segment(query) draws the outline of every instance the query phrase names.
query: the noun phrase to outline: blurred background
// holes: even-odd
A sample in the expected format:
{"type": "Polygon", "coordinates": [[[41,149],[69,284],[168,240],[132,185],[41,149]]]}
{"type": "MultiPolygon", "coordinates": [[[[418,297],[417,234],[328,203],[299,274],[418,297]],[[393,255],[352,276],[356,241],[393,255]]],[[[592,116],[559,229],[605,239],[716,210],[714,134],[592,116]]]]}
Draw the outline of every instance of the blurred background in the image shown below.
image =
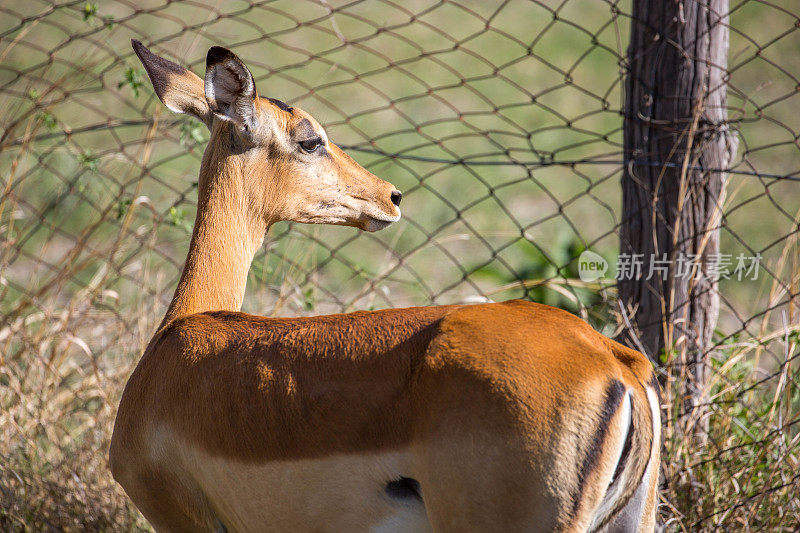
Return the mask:
{"type": "MultiPolygon", "coordinates": [[[[403,219],[380,233],[366,234],[350,228],[276,224],[252,266],[243,310],[276,317],[392,307],[526,298],[571,310],[610,336],[620,332],[615,275],[620,243],[624,89],[631,21],[631,3],[600,0],[507,1],[215,1],[113,0],[48,2],[0,2],[0,530],[134,530],[148,527],[111,479],[107,466],[108,441],[121,389],[166,309],[182,268],[194,219],[198,170],[208,132],[200,122],[170,113],[158,100],[129,43],[132,37],[202,76],[207,48],[218,44],[233,49],[253,71],[259,93],[305,109],[362,165],[403,190],[403,219]],[[597,253],[611,265],[606,277],[586,282],[578,277],[578,258],[585,249],[597,253]]],[[[740,143],[726,179],[720,253],[761,258],[757,274],[720,280],[720,314],[710,352],[711,375],[706,391],[711,411],[707,446],[693,449],[667,422],[660,517],[668,531],[795,531],[800,521],[800,499],[797,364],[800,195],[800,99],[800,2],[731,1],[727,115],[740,143]]]]}

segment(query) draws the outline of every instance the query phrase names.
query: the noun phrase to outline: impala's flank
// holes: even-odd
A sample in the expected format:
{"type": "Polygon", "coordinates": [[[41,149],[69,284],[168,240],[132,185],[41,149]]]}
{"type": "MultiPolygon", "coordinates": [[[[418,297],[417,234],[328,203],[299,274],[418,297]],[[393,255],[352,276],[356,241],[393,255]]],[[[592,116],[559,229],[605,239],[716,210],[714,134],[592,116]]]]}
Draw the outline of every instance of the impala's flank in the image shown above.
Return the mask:
{"type": "Polygon", "coordinates": [[[270,224],[281,220],[354,226],[373,232],[399,219],[400,192],[359,166],[329,140],[323,128],[304,111],[257,95],[252,74],[232,52],[215,46],[208,53],[205,80],[133,42],[160,99],[173,111],[195,115],[212,130],[201,168],[197,217],[185,268],[166,316],[128,382],[120,404],[109,452],[114,476],[157,531],[455,531],[653,531],[657,493],[660,423],[655,381],[647,358],[597,333],[584,322],[564,311],[523,301],[481,305],[412,308],[293,319],[264,318],[239,312],[251,260],[270,224]]]}

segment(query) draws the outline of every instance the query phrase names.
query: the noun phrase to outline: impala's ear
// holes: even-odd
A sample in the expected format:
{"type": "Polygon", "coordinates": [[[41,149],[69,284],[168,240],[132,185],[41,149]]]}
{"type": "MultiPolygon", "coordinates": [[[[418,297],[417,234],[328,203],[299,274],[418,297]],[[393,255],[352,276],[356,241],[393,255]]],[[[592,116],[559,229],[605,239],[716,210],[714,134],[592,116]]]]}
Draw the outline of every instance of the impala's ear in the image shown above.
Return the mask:
{"type": "Polygon", "coordinates": [[[222,119],[231,121],[243,131],[248,132],[255,130],[256,124],[255,100],[257,96],[254,79],[250,71],[234,53],[227,49],[215,46],[209,49],[207,57],[205,80],[205,96],[212,113],[222,119]]]}
{"type": "Polygon", "coordinates": [[[132,47],[145,68],[159,99],[172,111],[193,115],[210,127],[212,115],[205,97],[203,81],[195,74],[189,70],[154,54],[149,50],[138,40],[131,40],[132,47]]]}

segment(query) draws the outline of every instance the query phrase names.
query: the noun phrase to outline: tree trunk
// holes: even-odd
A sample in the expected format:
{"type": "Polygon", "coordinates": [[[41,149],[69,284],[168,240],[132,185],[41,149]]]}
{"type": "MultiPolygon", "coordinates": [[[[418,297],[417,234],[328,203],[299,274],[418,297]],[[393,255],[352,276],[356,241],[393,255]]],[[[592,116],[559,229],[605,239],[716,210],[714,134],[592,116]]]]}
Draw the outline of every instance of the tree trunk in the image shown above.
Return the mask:
{"type": "Polygon", "coordinates": [[[684,431],[704,435],[707,427],[704,393],[708,375],[708,356],[719,307],[716,272],[719,249],[719,229],[726,177],[724,172],[736,152],[736,138],[727,128],[727,103],[728,0],[634,0],[625,92],[624,146],[626,163],[622,179],[623,209],[621,228],[620,266],[629,261],[641,271],[620,272],[619,298],[634,330],[625,332],[622,341],[643,350],[658,364],[666,365],[669,378],[677,381],[685,416],[682,421],[684,431]]]}

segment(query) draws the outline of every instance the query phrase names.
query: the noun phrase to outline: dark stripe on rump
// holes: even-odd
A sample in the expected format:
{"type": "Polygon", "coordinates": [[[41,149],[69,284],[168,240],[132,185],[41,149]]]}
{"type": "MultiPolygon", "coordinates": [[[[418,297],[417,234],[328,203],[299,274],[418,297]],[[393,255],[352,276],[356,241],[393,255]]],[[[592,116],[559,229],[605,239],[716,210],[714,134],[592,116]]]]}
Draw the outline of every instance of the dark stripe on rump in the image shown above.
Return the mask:
{"type": "Polygon", "coordinates": [[[573,502],[573,515],[577,514],[583,495],[586,482],[598,463],[608,431],[610,421],[618,409],[625,394],[625,387],[619,380],[612,380],[607,386],[598,424],[591,443],[578,474],[578,490],[573,502]]]}
{"type": "MultiPolygon", "coordinates": [[[[629,450],[627,439],[625,444],[624,453],[625,457],[620,457],[620,462],[614,475],[615,479],[621,472],[623,467],[621,465],[626,462],[631,463],[632,475],[637,476],[631,479],[623,488],[623,492],[613,508],[601,523],[597,525],[597,531],[602,531],[622,510],[640,486],[651,460],[653,451],[652,442],[647,444],[648,436],[652,437],[652,421],[647,387],[640,382],[636,382],[644,393],[645,401],[643,405],[637,400],[637,396],[632,397],[631,408],[631,425],[627,436],[631,441],[629,450]],[[631,450],[635,445],[636,451],[631,450]]],[[[649,383],[649,387],[653,387],[658,395],[660,390],[658,381],[654,373],[652,374],[649,383]]]]}

